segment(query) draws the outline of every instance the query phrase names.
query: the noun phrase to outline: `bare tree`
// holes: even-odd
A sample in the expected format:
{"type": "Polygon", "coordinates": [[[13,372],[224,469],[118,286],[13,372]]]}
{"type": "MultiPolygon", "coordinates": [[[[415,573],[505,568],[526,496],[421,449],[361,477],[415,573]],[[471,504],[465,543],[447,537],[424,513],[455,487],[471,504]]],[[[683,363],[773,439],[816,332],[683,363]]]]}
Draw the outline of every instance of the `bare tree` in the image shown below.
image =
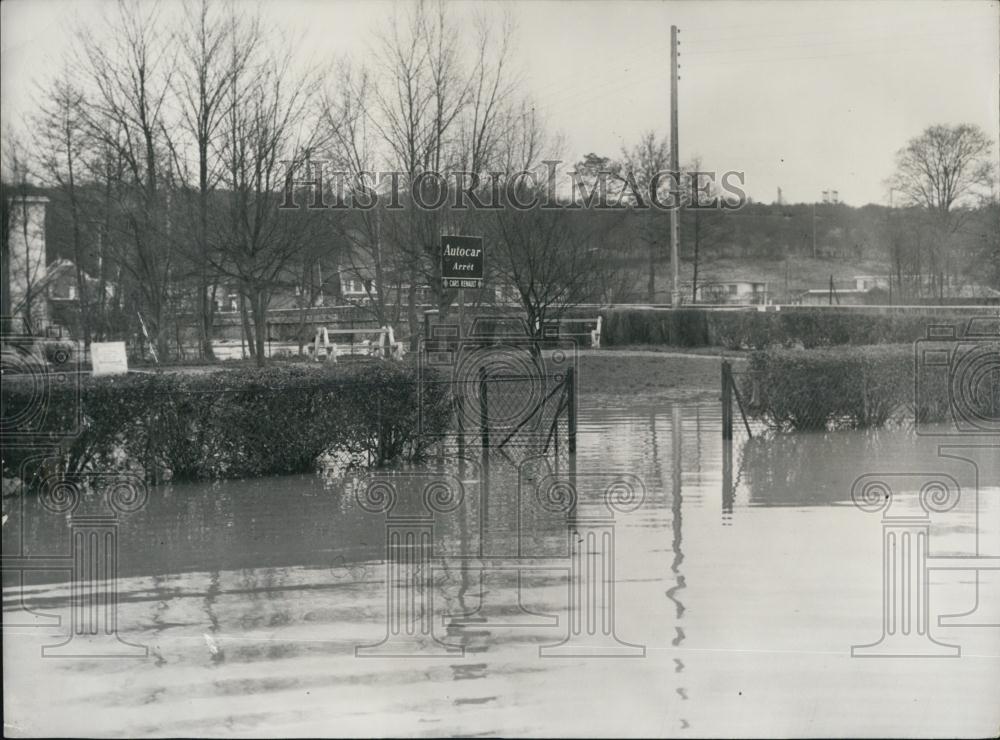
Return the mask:
{"type": "Polygon", "coordinates": [[[87,104],[83,110],[86,128],[92,138],[115,151],[122,163],[125,179],[119,192],[119,204],[125,217],[130,250],[119,255],[119,263],[131,276],[140,304],[146,311],[146,324],[152,332],[151,340],[161,356],[167,356],[169,335],[167,326],[172,251],[165,233],[165,163],[169,161],[171,127],[166,117],[166,106],[175,63],[171,36],[162,30],[160,8],[151,4],[120,2],[116,10],[103,18],[104,29],[98,34],[81,27],[77,35],[81,52],[79,63],[86,85],[87,104]]]}
{"type": "Polygon", "coordinates": [[[498,29],[488,15],[480,12],[475,21],[477,55],[468,83],[468,103],[464,114],[460,121],[459,160],[463,169],[478,175],[487,171],[496,163],[504,133],[504,120],[509,114],[509,101],[518,81],[511,69],[516,26],[512,15],[508,12],[502,16],[498,29]]]}
{"type": "Polygon", "coordinates": [[[538,205],[545,194],[522,181],[504,192],[504,208],[491,213],[489,237],[497,273],[516,290],[533,336],[540,337],[546,320],[559,317],[572,307],[600,296],[607,281],[608,259],[613,256],[602,240],[613,220],[620,221],[621,215],[555,208],[543,208],[538,205]],[[524,208],[519,205],[538,201],[533,207],[524,208]]]}
{"type": "Polygon", "coordinates": [[[943,218],[949,216],[955,207],[965,205],[989,188],[991,177],[990,157],[992,142],[985,132],[973,125],[963,124],[951,127],[942,125],[931,126],[896,153],[897,170],[891,184],[912,204],[921,206],[943,218]]]}
{"type": "Polygon", "coordinates": [[[315,79],[298,79],[290,70],[290,56],[286,53],[283,57],[255,60],[231,80],[228,93],[231,97],[221,145],[225,190],[221,203],[218,257],[214,258],[215,267],[238,282],[241,296],[248,304],[253,319],[252,352],[259,366],[265,363],[267,311],[275,288],[296,283],[289,269],[314,233],[316,222],[310,214],[278,209],[279,199],[289,172],[308,160],[316,127],[307,125],[306,116],[312,106],[316,90],[315,79]]]}
{"type": "Polygon", "coordinates": [[[132,323],[125,315],[123,280],[127,274],[123,269],[120,257],[128,252],[121,244],[127,241],[127,228],[121,204],[128,201],[123,195],[124,189],[125,168],[121,151],[107,140],[89,138],[86,155],[82,163],[87,179],[93,187],[93,198],[88,199],[87,207],[91,215],[90,222],[94,232],[98,283],[91,314],[93,338],[99,340],[107,336],[120,336],[127,333],[127,327],[132,323]]]}
{"type": "MultiPolygon", "coordinates": [[[[685,233],[690,235],[692,274],[691,299],[693,304],[697,302],[700,274],[704,247],[715,248],[724,238],[726,233],[724,217],[725,212],[718,207],[719,189],[715,182],[714,173],[704,171],[701,156],[694,156],[681,175],[681,180],[683,209],[682,216],[688,222],[682,226],[685,233]]],[[[662,231],[666,235],[668,226],[664,224],[662,231]]]]}
{"type": "Polygon", "coordinates": [[[11,316],[21,315],[30,327],[34,328],[38,320],[44,318],[43,292],[46,273],[46,256],[44,251],[40,254],[32,254],[30,247],[35,240],[31,230],[31,217],[29,199],[32,190],[31,173],[27,148],[23,140],[11,129],[6,129],[3,138],[3,166],[2,170],[3,192],[3,228],[4,301],[3,314],[11,316]]]}
{"type": "MultiPolygon", "coordinates": [[[[330,161],[336,171],[344,173],[348,182],[333,184],[345,190],[347,196],[367,200],[372,196],[361,189],[378,186],[371,177],[377,170],[376,136],[370,120],[373,97],[368,70],[344,63],[339,68],[334,89],[325,92],[322,110],[330,161]]],[[[338,268],[351,278],[360,280],[365,285],[366,305],[381,326],[389,322],[389,299],[394,287],[398,287],[401,279],[399,256],[391,241],[384,238],[386,217],[384,203],[371,208],[355,208],[344,218],[336,219],[340,234],[345,243],[338,268]]]]}
{"type": "MultiPolygon", "coordinates": [[[[651,130],[646,132],[632,149],[622,151],[622,168],[632,175],[642,194],[648,193],[650,186],[657,175],[670,167],[669,142],[666,137],[657,139],[655,132],[651,130]]],[[[656,269],[657,261],[668,239],[669,233],[663,229],[662,219],[658,218],[659,213],[649,208],[647,203],[647,207],[641,215],[641,222],[639,228],[639,238],[646,245],[648,258],[647,289],[647,300],[651,303],[655,303],[656,269]]]]}
{"type": "Polygon", "coordinates": [[[937,125],[929,127],[919,136],[912,139],[896,154],[896,172],[891,181],[891,186],[902,194],[907,204],[925,209],[932,218],[939,245],[929,253],[931,272],[938,286],[939,297],[943,297],[947,276],[957,271],[952,248],[953,235],[961,223],[966,212],[965,208],[990,187],[992,140],[979,128],[968,123],[955,126],[937,125]]]}
{"type": "Polygon", "coordinates": [[[442,195],[442,184],[434,176],[423,180],[423,173],[439,173],[456,158],[457,122],[468,101],[470,85],[468,75],[463,74],[461,52],[456,40],[461,37],[460,30],[445,2],[421,3],[411,6],[403,17],[395,17],[379,37],[377,78],[373,88],[374,105],[370,119],[387,147],[391,165],[404,173],[411,190],[405,220],[393,224],[402,228],[394,236],[408,279],[407,293],[408,321],[412,341],[416,342],[419,326],[416,306],[417,290],[421,284],[430,285],[438,305],[447,305],[439,281],[438,241],[445,227],[445,213],[440,209],[424,210],[414,207],[413,195],[427,202],[437,202],[442,195]]]}
{"type": "MultiPolygon", "coordinates": [[[[491,262],[498,278],[514,290],[526,314],[530,330],[539,338],[547,319],[557,318],[570,308],[600,295],[607,280],[607,258],[611,253],[606,244],[607,226],[620,220],[623,214],[605,214],[562,208],[542,208],[550,195],[544,175],[539,178],[519,177],[508,179],[501,190],[501,209],[481,213],[491,250],[491,262]]],[[[511,116],[498,147],[509,172],[545,172],[544,163],[558,158],[562,144],[558,137],[550,137],[530,101],[524,101],[511,116]]]]}
{"type": "Polygon", "coordinates": [[[182,125],[196,153],[197,175],[195,190],[197,218],[194,224],[194,238],[189,240],[185,255],[191,263],[195,274],[200,353],[207,358],[214,358],[211,340],[217,280],[211,269],[208,221],[211,197],[221,177],[219,158],[215,156],[223,124],[231,106],[237,103],[230,94],[233,79],[241,73],[260,46],[262,36],[259,16],[240,14],[234,5],[210,0],[193,0],[179,35],[180,53],[178,74],[174,78],[174,94],[180,107],[182,125]]]}
{"type": "Polygon", "coordinates": [[[513,173],[537,170],[545,159],[557,159],[562,151],[562,142],[560,138],[550,136],[546,129],[545,123],[530,98],[522,98],[506,108],[498,125],[503,134],[498,144],[497,167],[504,172],[513,173]]]}
{"type": "Polygon", "coordinates": [[[89,346],[91,339],[89,292],[84,270],[85,258],[83,240],[84,218],[80,179],[87,143],[83,114],[85,103],[83,94],[73,83],[67,70],[60,77],[52,81],[35,122],[39,159],[47,178],[64,194],[69,205],[75,274],[80,311],[80,324],[84,346],[89,346]]]}
{"type": "Polygon", "coordinates": [[[987,284],[995,290],[1000,290],[1000,199],[995,188],[984,206],[986,214],[981,243],[977,252],[977,258],[972,265],[982,274],[986,276],[987,284]]]}

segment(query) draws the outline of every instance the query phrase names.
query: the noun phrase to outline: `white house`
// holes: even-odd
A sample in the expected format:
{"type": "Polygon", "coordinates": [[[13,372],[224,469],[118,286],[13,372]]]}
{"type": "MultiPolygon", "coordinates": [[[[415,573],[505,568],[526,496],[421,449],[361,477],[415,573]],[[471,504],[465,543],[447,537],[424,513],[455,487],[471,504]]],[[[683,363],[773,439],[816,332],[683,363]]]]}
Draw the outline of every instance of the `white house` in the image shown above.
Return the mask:
{"type": "Polygon", "coordinates": [[[744,305],[760,305],[769,303],[768,283],[760,281],[740,280],[731,280],[723,281],[702,282],[697,287],[696,297],[699,303],[744,305]]]}
{"type": "Polygon", "coordinates": [[[855,289],[859,291],[867,291],[875,289],[889,290],[889,280],[888,276],[870,275],[862,275],[860,276],[854,276],[855,285],[855,289]]]}

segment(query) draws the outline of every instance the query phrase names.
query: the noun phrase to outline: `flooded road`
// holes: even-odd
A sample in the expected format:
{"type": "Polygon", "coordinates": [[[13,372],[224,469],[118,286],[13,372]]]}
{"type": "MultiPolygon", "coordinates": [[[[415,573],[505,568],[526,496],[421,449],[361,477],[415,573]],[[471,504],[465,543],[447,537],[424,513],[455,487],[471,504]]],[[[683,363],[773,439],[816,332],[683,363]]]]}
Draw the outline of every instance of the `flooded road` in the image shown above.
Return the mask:
{"type": "Polygon", "coordinates": [[[1000,454],[990,438],[915,435],[908,431],[811,433],[722,444],[718,401],[686,401],[633,407],[617,403],[583,403],[576,458],[561,449],[540,459],[518,449],[481,458],[473,446],[410,469],[163,486],[119,509],[109,525],[106,491],[70,504],[38,499],[5,504],[4,553],[33,569],[5,572],[4,609],[5,732],[9,735],[196,736],[407,735],[797,735],[995,735],[1000,723],[1000,614],[1000,571],[989,569],[1000,552],[1000,454]],[[87,614],[71,613],[69,568],[117,571],[117,599],[91,599],[87,614]],[[78,536],[83,524],[105,535],[91,541],[78,536]],[[69,638],[71,623],[99,632],[69,638]],[[936,568],[918,574],[927,556],[936,568]]]}

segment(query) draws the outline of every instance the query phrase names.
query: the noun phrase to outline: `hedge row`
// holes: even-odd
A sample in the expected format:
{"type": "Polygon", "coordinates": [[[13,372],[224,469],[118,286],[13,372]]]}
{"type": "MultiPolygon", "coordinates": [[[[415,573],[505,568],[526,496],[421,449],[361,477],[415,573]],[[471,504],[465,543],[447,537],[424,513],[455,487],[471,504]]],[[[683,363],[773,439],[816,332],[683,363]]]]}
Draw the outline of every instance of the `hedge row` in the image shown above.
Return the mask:
{"type": "Polygon", "coordinates": [[[747,372],[737,377],[746,410],[752,416],[777,429],[812,430],[847,427],[856,428],[881,426],[893,418],[912,418],[914,357],[912,345],[883,345],[857,348],[848,352],[843,349],[773,349],[751,353],[747,372]]]}
{"type": "Polygon", "coordinates": [[[687,347],[717,346],[729,349],[762,349],[772,346],[800,346],[806,349],[839,345],[865,345],[912,342],[927,336],[928,327],[935,324],[949,324],[964,328],[968,318],[952,314],[923,314],[825,309],[796,309],[777,311],[737,310],[713,310],[693,308],[669,309],[623,309],[603,310],[602,342],[604,346],[647,344],[687,347]]]}
{"type": "Polygon", "coordinates": [[[777,348],[752,352],[747,370],[737,376],[745,407],[751,415],[778,429],[817,429],[879,427],[891,421],[945,424],[964,432],[1000,431],[1000,340],[982,339],[913,345],[885,345],[807,350],[777,348]]]}
{"type": "MultiPolygon", "coordinates": [[[[262,369],[248,368],[193,374],[163,373],[80,379],[40,386],[26,379],[3,383],[4,432],[18,440],[17,432],[61,435],[57,466],[60,473],[130,468],[157,478],[165,473],[175,479],[237,478],[309,471],[326,455],[346,455],[360,462],[377,464],[422,456],[428,445],[446,431],[450,416],[449,386],[424,372],[420,381],[413,365],[380,360],[365,363],[313,366],[285,365],[262,369]]],[[[18,478],[22,463],[36,452],[7,443],[2,454],[4,475],[18,478]]],[[[28,470],[26,483],[38,472],[28,470]]]]}

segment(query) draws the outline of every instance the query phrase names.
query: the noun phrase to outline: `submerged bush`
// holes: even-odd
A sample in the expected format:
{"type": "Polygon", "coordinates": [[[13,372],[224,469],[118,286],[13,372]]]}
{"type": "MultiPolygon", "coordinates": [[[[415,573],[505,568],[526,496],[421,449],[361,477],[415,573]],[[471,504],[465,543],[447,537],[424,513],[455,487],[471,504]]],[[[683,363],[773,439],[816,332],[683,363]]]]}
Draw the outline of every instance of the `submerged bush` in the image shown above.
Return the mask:
{"type": "Polygon", "coordinates": [[[772,349],[751,353],[748,371],[740,378],[740,389],[749,413],[778,429],[815,430],[843,427],[860,428],[881,426],[895,416],[904,416],[912,406],[914,383],[913,379],[914,361],[913,348],[908,345],[883,345],[845,349],[772,349]]]}
{"type": "MultiPolygon", "coordinates": [[[[3,475],[18,478],[22,464],[39,450],[16,445],[20,438],[49,438],[60,472],[71,473],[87,470],[141,469],[149,478],[167,472],[175,479],[235,478],[309,471],[324,455],[348,455],[372,464],[419,457],[445,431],[450,417],[450,393],[447,383],[435,382],[425,369],[420,378],[411,364],[377,360],[355,364],[312,366],[287,365],[262,369],[248,368],[198,373],[139,373],[110,377],[82,377],[71,382],[46,382],[43,388],[28,379],[3,383],[4,433],[15,443],[3,446],[3,475]]],[[[28,484],[36,473],[29,469],[23,476],[28,484]]]]}

